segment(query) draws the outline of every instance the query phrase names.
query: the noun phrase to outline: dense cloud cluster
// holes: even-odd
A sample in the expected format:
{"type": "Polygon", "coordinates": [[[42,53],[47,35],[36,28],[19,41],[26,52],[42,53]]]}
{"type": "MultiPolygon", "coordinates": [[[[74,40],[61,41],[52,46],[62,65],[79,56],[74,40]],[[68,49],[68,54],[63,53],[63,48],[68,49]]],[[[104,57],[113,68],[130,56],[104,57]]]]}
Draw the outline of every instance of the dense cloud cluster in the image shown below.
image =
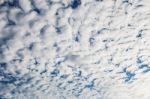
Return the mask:
{"type": "Polygon", "coordinates": [[[150,4],[149,0],[1,0],[0,3],[0,99],[150,99],[149,91],[150,75],[150,59],[149,61],[150,53],[150,47],[149,49],[150,42],[149,38],[150,34],[150,4]]]}

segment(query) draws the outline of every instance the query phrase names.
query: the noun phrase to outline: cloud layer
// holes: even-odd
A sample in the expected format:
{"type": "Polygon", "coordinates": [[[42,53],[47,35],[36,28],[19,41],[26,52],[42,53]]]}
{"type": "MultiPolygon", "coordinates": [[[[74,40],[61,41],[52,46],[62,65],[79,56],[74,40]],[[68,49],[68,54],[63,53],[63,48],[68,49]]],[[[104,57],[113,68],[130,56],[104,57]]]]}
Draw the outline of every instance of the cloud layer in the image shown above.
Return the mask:
{"type": "Polygon", "coordinates": [[[149,36],[150,22],[150,2],[147,0],[2,0],[0,3],[0,99],[55,99],[149,99],[150,97],[149,91],[150,75],[149,47],[150,43],[149,36]]]}

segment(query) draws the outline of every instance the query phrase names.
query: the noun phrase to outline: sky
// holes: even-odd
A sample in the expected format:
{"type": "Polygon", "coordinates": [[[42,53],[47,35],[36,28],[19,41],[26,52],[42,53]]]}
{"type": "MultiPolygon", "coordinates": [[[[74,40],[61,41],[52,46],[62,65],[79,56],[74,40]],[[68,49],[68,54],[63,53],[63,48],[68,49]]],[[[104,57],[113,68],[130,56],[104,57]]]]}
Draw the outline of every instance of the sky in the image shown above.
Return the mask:
{"type": "Polygon", "coordinates": [[[150,99],[149,88],[150,90],[150,59],[149,61],[150,54],[149,50],[150,42],[149,38],[150,36],[150,0],[1,0],[0,3],[0,99],[150,99]]]}

